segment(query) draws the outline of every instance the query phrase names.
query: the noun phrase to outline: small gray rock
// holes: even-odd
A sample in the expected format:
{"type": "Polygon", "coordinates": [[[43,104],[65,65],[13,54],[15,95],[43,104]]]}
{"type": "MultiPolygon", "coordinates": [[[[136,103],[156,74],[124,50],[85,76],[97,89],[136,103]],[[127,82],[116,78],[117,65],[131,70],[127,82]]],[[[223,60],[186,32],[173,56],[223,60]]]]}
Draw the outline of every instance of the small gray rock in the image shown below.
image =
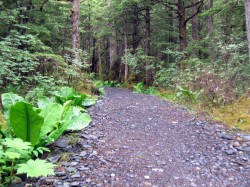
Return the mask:
{"type": "Polygon", "coordinates": [[[60,140],[56,141],[56,146],[60,148],[66,148],[67,147],[69,143],[67,139],[58,139],[60,140]]]}
{"type": "Polygon", "coordinates": [[[67,171],[70,173],[78,171],[75,169],[77,168],[71,167],[67,167],[66,170],[67,171]]]}
{"type": "Polygon", "coordinates": [[[81,177],[80,173],[75,173],[75,174],[70,177],[72,178],[80,178],[81,177]]]}
{"type": "Polygon", "coordinates": [[[231,155],[235,154],[235,151],[230,149],[230,150],[225,151],[227,155],[231,155]]]}
{"type": "Polygon", "coordinates": [[[54,164],[58,162],[61,157],[61,155],[56,155],[51,157],[48,159],[48,160],[53,163],[54,163],[54,164]]]}
{"type": "Polygon", "coordinates": [[[73,182],[69,185],[74,186],[80,186],[80,182],[74,181],[76,182],[73,182]]]}

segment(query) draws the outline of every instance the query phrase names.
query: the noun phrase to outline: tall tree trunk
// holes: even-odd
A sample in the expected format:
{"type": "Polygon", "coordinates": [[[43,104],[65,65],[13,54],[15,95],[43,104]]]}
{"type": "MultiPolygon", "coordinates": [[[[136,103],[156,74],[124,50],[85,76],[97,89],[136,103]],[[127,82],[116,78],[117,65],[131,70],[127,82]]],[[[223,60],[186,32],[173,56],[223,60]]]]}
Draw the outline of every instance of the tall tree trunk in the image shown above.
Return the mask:
{"type": "MultiPolygon", "coordinates": [[[[199,31],[198,26],[198,14],[196,14],[192,19],[192,38],[193,40],[197,40],[199,39],[198,34],[199,31]]],[[[195,4],[192,8],[192,12],[194,15],[197,11],[197,7],[198,5],[195,6],[195,4]]]]}
{"type": "MultiPolygon", "coordinates": [[[[115,73],[111,71],[116,70],[116,72],[114,72],[119,74],[119,71],[118,73],[116,68],[115,70],[114,67],[117,63],[118,53],[118,48],[116,39],[117,35],[116,29],[112,26],[114,26],[112,22],[111,23],[110,21],[109,26],[111,33],[109,37],[109,53],[110,51],[109,58],[110,58],[109,61],[109,79],[112,79],[114,75],[112,74],[115,73]]],[[[107,0],[108,6],[109,4],[110,11],[112,11],[112,2],[111,0],[107,0]]]]}
{"type": "Polygon", "coordinates": [[[139,47],[139,43],[140,39],[139,34],[139,23],[140,25],[139,17],[139,13],[138,6],[137,3],[134,7],[134,13],[133,11],[134,16],[133,23],[133,36],[132,34],[133,40],[133,53],[135,53],[137,48],[139,47]]]}
{"type": "MultiPolygon", "coordinates": [[[[125,19],[124,28],[125,26],[124,31],[124,46],[125,56],[127,56],[128,52],[128,19],[127,10],[125,10],[125,19]]],[[[125,83],[128,79],[129,71],[129,69],[128,62],[125,63],[124,78],[125,83]]]]}
{"type": "Polygon", "coordinates": [[[182,0],[178,0],[178,12],[179,28],[179,32],[180,46],[180,50],[182,51],[186,49],[187,45],[187,36],[186,23],[185,12],[184,1],[182,0]]]}
{"type": "Polygon", "coordinates": [[[80,51],[79,53],[80,47],[80,36],[79,23],[80,5],[80,0],[73,0],[73,5],[72,22],[73,26],[72,31],[72,42],[73,58],[73,62],[76,63],[80,61],[80,51]]]}
{"type": "Polygon", "coordinates": [[[101,47],[99,43],[98,48],[98,70],[99,78],[102,78],[102,67],[101,54],[101,47]]]}
{"type": "MultiPolygon", "coordinates": [[[[212,17],[211,15],[207,15],[206,18],[206,26],[207,34],[210,35],[212,33],[213,29],[212,17]]],[[[208,0],[207,2],[206,0],[205,9],[206,11],[207,9],[207,11],[211,9],[213,4],[213,1],[212,0],[208,0]]]]}
{"type": "Polygon", "coordinates": [[[88,57],[87,62],[89,66],[93,66],[91,64],[91,49],[92,45],[91,38],[91,28],[92,30],[91,25],[91,18],[92,20],[91,15],[91,5],[89,1],[88,2],[88,17],[87,32],[87,39],[86,37],[87,41],[87,45],[88,57]]]}
{"type": "Polygon", "coordinates": [[[250,62],[250,0],[245,0],[245,11],[246,23],[246,27],[248,42],[249,59],[250,62]]]}
{"type": "MultiPolygon", "coordinates": [[[[211,34],[213,30],[213,26],[212,17],[211,15],[207,15],[206,18],[206,29],[208,37],[211,38],[211,34]]],[[[209,53],[210,63],[213,63],[214,62],[214,58],[213,58],[214,56],[212,44],[209,41],[208,43],[209,53]]],[[[208,11],[212,8],[213,2],[213,0],[208,0],[205,5],[205,10],[208,11]]]]}
{"type": "Polygon", "coordinates": [[[96,52],[96,39],[97,38],[93,37],[93,42],[92,46],[93,44],[92,58],[91,68],[91,72],[96,72],[97,71],[97,67],[96,52]]]}
{"type": "MultiPolygon", "coordinates": [[[[148,6],[146,6],[146,13],[145,17],[146,21],[145,19],[146,24],[145,35],[145,52],[147,56],[150,56],[151,54],[151,44],[150,40],[151,28],[151,22],[150,7],[148,6]]],[[[147,69],[149,64],[149,62],[147,59],[146,64],[146,83],[147,85],[150,81],[150,71],[147,69]]]]}

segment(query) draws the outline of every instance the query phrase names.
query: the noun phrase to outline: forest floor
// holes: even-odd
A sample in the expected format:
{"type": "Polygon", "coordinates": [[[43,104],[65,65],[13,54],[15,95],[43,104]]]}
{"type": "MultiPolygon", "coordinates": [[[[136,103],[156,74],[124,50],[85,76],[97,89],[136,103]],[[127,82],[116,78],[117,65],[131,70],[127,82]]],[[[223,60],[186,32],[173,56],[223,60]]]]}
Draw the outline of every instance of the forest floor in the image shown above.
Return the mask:
{"type": "Polygon", "coordinates": [[[97,105],[90,109],[90,114],[92,118],[92,122],[89,127],[80,132],[72,134],[67,134],[59,139],[54,146],[54,150],[50,156],[49,160],[57,164],[56,176],[52,177],[42,178],[38,181],[33,182],[38,186],[84,186],[137,187],[163,187],[168,186],[185,187],[199,187],[203,186],[220,187],[229,187],[233,186],[250,187],[250,135],[245,135],[238,132],[228,132],[226,128],[221,124],[204,120],[200,117],[196,117],[190,114],[188,110],[178,105],[163,100],[151,95],[135,94],[130,91],[118,88],[106,88],[107,94],[104,100],[100,100],[97,105]]]}

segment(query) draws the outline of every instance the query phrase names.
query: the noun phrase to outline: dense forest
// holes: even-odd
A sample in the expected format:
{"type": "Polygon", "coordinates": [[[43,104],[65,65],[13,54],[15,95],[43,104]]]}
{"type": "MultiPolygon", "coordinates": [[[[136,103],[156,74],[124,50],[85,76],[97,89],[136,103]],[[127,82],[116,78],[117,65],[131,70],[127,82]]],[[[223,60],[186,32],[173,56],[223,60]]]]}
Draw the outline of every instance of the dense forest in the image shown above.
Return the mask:
{"type": "MultiPolygon", "coordinates": [[[[169,100],[184,101],[213,111],[218,108],[226,106],[233,107],[229,104],[235,103],[238,111],[249,107],[250,63],[250,0],[116,0],[0,0],[0,93],[17,93],[22,96],[12,95],[2,95],[2,104],[7,122],[11,122],[11,116],[18,112],[18,107],[29,108],[32,114],[38,111],[33,105],[43,96],[50,96],[55,97],[55,102],[47,111],[55,111],[55,116],[64,117],[68,120],[83,121],[86,126],[90,121],[89,115],[81,116],[84,107],[94,104],[96,99],[86,94],[80,94],[81,91],[92,93],[104,92],[100,85],[105,86],[123,85],[127,87],[134,87],[134,91],[155,94],[157,89],[157,94],[169,100]],[[70,104],[75,108],[83,99],[85,103],[82,109],[76,108],[71,111],[80,115],[79,119],[74,119],[68,109],[70,104]],[[11,113],[11,97],[15,98],[14,106],[11,113]],[[23,98],[29,103],[23,102],[23,98]]],[[[38,140],[28,136],[36,155],[47,148],[38,148],[54,140],[51,136],[58,138],[67,127],[70,122],[61,124],[62,130],[58,132],[52,132],[53,126],[60,119],[53,119],[50,128],[43,133],[47,140],[38,140]]],[[[243,117],[239,117],[233,123],[244,123],[243,129],[249,130],[249,109],[243,117]]],[[[51,101],[47,98],[38,101],[38,105],[41,110],[46,110],[45,106],[51,101]]],[[[13,120],[13,126],[8,133],[19,136],[13,120]]],[[[1,137],[8,137],[4,132],[0,131],[1,137]]],[[[8,146],[8,142],[4,139],[3,147],[8,146]]],[[[0,152],[0,163],[4,162],[0,152]]],[[[13,176],[3,180],[11,181],[13,176]]],[[[16,158],[18,155],[13,155],[8,158],[16,158]]],[[[45,111],[41,112],[46,117],[45,111]]],[[[37,115],[37,120],[42,120],[37,115]]],[[[40,129],[43,129],[41,121],[40,129]]]]}
{"type": "Polygon", "coordinates": [[[181,0],[176,1],[160,0],[154,1],[122,0],[97,1],[93,0],[79,1],[28,0],[22,1],[14,0],[12,1],[1,1],[1,27],[0,31],[1,39],[1,85],[3,90],[9,86],[26,85],[32,88],[36,86],[47,86],[51,84],[74,84],[74,81],[84,75],[86,79],[92,77],[97,77],[104,80],[116,80],[120,82],[144,82],[149,85],[174,88],[179,85],[195,90],[206,87],[207,95],[211,94],[222,102],[227,102],[243,93],[248,88],[250,67],[248,62],[247,29],[245,15],[249,17],[248,1],[246,1],[246,12],[243,1],[233,0],[218,1],[214,0],[192,0],[187,1],[181,0]]]}

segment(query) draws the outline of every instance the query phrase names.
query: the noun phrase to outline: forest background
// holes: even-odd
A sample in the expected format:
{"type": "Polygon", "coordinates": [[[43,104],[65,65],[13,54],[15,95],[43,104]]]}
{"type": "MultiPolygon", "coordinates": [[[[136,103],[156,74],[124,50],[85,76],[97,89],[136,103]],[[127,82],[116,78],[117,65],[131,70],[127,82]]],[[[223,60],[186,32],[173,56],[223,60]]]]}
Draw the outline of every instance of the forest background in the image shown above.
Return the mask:
{"type": "Polygon", "coordinates": [[[19,92],[31,101],[42,95],[47,95],[61,86],[66,85],[72,86],[79,90],[86,90],[91,81],[98,85],[96,80],[107,81],[107,85],[115,82],[120,83],[128,87],[138,83],[137,91],[157,94],[165,98],[194,106],[199,110],[205,111],[216,118],[230,125],[239,127],[245,130],[249,130],[250,116],[249,86],[250,78],[249,48],[250,44],[250,1],[228,0],[109,0],[0,0],[0,7],[0,78],[1,92],[19,92]],[[144,83],[146,87],[142,88],[144,83]]]}

